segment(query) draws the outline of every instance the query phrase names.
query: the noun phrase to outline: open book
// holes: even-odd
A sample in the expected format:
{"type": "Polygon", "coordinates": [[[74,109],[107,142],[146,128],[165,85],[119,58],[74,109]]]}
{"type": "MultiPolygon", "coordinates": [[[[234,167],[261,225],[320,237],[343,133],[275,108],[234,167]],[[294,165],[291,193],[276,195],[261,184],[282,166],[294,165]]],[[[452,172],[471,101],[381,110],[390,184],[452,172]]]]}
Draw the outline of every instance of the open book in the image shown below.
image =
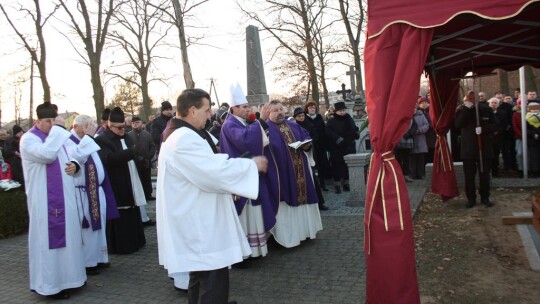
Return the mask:
{"type": "Polygon", "coordinates": [[[313,141],[311,140],[313,139],[306,139],[308,140],[301,141],[297,141],[289,144],[288,146],[293,147],[291,148],[297,149],[313,141]]]}

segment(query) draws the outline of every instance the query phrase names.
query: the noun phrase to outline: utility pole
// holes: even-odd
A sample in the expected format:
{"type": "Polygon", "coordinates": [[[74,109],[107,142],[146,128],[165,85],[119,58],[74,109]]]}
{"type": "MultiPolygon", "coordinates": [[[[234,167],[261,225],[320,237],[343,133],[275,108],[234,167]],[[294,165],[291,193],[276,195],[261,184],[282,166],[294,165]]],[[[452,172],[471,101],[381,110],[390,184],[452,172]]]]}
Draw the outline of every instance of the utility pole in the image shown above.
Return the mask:
{"type": "Polygon", "coordinates": [[[31,58],[30,78],[30,94],[29,109],[28,128],[29,130],[33,125],[33,105],[34,101],[33,97],[34,77],[34,63],[32,59],[31,58]]]}
{"type": "Polygon", "coordinates": [[[219,108],[221,107],[220,104],[215,85],[214,78],[210,78],[210,85],[209,94],[211,98],[212,92],[212,87],[214,90],[214,92],[216,99],[218,107],[219,108]]]}

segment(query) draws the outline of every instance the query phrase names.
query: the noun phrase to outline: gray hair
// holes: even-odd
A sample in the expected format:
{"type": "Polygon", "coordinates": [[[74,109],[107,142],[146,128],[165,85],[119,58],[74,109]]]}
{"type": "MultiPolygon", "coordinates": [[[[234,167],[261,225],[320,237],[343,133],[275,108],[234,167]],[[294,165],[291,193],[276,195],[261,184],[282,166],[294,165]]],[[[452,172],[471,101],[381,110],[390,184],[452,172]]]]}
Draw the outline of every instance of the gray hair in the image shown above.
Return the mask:
{"type": "Polygon", "coordinates": [[[498,105],[500,102],[498,98],[494,97],[490,98],[488,101],[488,103],[491,103],[493,101],[497,102],[498,105]]]}
{"type": "Polygon", "coordinates": [[[93,120],[90,116],[86,115],[78,115],[73,121],[73,125],[77,125],[81,126],[87,123],[91,123],[93,120]]]}

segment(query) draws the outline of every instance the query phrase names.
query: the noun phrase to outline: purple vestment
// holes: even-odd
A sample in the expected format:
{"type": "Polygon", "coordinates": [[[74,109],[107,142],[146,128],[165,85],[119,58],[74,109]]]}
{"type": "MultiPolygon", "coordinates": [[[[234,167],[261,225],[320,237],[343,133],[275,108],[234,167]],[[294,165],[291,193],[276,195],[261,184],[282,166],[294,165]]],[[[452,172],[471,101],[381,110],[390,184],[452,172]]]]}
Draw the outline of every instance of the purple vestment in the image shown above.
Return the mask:
{"type": "MultiPolygon", "coordinates": [[[[100,209],[99,188],[97,187],[101,186],[105,194],[106,202],[106,219],[108,220],[118,218],[120,217],[117,207],[116,200],[106,172],[104,169],[104,179],[100,186],[99,184],[99,179],[95,162],[91,154],[89,155],[85,164],[85,179],[86,183],[85,190],[88,198],[89,208],[92,217],[90,222],[93,230],[94,231],[101,229],[100,209]]],[[[80,144],[80,140],[72,134],[70,138],[75,144],[80,144]]],[[[83,214],[83,228],[89,228],[85,224],[86,217],[83,214]]]]}
{"type": "MultiPolygon", "coordinates": [[[[263,140],[261,124],[257,121],[246,126],[232,115],[229,114],[222,126],[219,145],[221,153],[226,153],[232,158],[247,156],[251,157],[265,155],[267,150],[263,146],[263,140]]],[[[261,205],[263,215],[265,230],[268,231],[272,229],[276,222],[276,216],[279,204],[278,195],[278,173],[274,162],[269,157],[268,162],[268,168],[267,173],[259,173],[259,194],[257,199],[251,201],[252,205],[261,205]]],[[[235,202],[237,213],[240,215],[247,202],[246,198],[242,197],[235,202]]]]}
{"type": "MultiPolygon", "coordinates": [[[[46,183],[47,193],[48,215],[48,225],[49,245],[49,249],[54,249],[66,247],[66,235],[65,206],[62,176],[62,171],[58,157],[51,163],[46,165],[47,179],[46,183]]],[[[35,126],[28,131],[30,132],[45,142],[47,135],[35,126]]]]}
{"type": "Polygon", "coordinates": [[[297,206],[305,204],[316,204],[318,201],[313,180],[311,174],[311,169],[306,155],[301,148],[295,150],[287,145],[297,141],[303,141],[310,138],[309,134],[304,128],[297,124],[286,120],[280,124],[276,124],[267,119],[269,134],[271,152],[276,162],[279,174],[279,187],[280,201],[284,201],[291,206],[297,206]]]}

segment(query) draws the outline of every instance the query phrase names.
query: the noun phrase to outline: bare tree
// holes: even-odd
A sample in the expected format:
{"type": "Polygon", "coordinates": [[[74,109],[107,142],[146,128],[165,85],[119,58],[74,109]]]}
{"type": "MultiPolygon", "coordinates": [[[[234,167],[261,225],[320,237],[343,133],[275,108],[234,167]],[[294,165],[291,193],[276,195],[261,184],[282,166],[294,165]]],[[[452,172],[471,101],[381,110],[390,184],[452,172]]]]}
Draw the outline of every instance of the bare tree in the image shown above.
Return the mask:
{"type": "Polygon", "coordinates": [[[346,0],[339,0],[340,11],[347,33],[349,44],[349,50],[353,58],[354,62],[356,81],[356,86],[355,90],[360,94],[361,98],[364,98],[363,80],[361,72],[361,59],[360,40],[361,34],[365,32],[366,20],[365,18],[366,14],[365,7],[366,9],[366,0],[356,0],[352,1],[346,0]]]}
{"type": "Polygon", "coordinates": [[[141,99],[141,94],[140,87],[136,85],[137,81],[137,75],[133,75],[125,78],[124,82],[120,83],[115,86],[115,93],[110,103],[111,108],[117,106],[122,108],[125,113],[132,115],[136,115],[139,108],[142,104],[141,99]]]}
{"type": "Polygon", "coordinates": [[[44,35],[44,27],[49,19],[57,10],[59,6],[55,5],[50,13],[43,15],[39,0],[33,0],[34,4],[33,10],[22,5],[20,5],[9,13],[4,5],[0,4],[0,9],[7,20],[11,27],[19,38],[24,48],[29,54],[32,60],[36,65],[38,69],[43,89],[43,98],[44,102],[51,102],[51,91],[49,83],[47,79],[46,66],[46,45],[44,35]],[[22,29],[32,21],[35,32],[29,33],[25,33],[22,29]],[[10,16],[14,10],[24,14],[23,17],[15,19],[10,16]],[[37,45],[37,47],[33,47],[33,45],[37,45]]]}
{"type": "Polygon", "coordinates": [[[178,0],[171,0],[174,9],[172,14],[170,10],[164,10],[164,12],[172,21],[178,32],[179,41],[182,59],[183,74],[186,88],[194,88],[195,84],[192,75],[191,67],[189,62],[188,49],[190,43],[190,39],[196,42],[203,37],[187,37],[185,29],[185,20],[188,18],[191,11],[201,5],[209,1],[210,0],[198,0],[200,1],[184,0],[181,2],[178,0]]]}
{"type": "Polygon", "coordinates": [[[307,68],[307,72],[311,86],[311,96],[319,104],[319,82],[317,74],[315,52],[313,44],[313,32],[314,25],[320,19],[323,12],[327,8],[328,0],[308,0],[286,1],[267,0],[265,1],[250,1],[258,11],[248,9],[237,3],[242,12],[255,21],[275,39],[279,42],[279,46],[274,54],[283,50],[289,55],[299,58],[307,68]],[[269,23],[267,17],[273,18],[269,23]]]}
{"type": "MultiPolygon", "coordinates": [[[[122,79],[127,82],[131,82],[139,88],[142,95],[143,117],[150,115],[152,106],[152,101],[149,94],[149,84],[153,81],[163,81],[163,78],[152,77],[151,72],[152,67],[157,59],[163,58],[155,53],[156,49],[161,46],[165,45],[164,41],[172,25],[160,21],[163,19],[164,13],[171,6],[167,6],[168,0],[163,0],[157,4],[153,4],[148,0],[142,0],[140,1],[131,1],[119,9],[113,19],[115,23],[121,27],[117,30],[113,30],[110,34],[110,38],[126,53],[128,61],[127,64],[133,68],[138,77],[126,77],[119,73],[108,72],[109,74],[122,79]]],[[[126,64],[120,63],[120,67],[126,64]]]]}
{"type": "Polygon", "coordinates": [[[95,11],[93,12],[89,9],[85,0],[77,0],[75,6],[68,6],[65,0],[59,0],[61,6],[62,6],[69,17],[70,27],[74,30],[76,34],[83,41],[85,56],[73,42],[68,38],[79,55],[90,68],[91,80],[94,95],[93,96],[96,112],[96,116],[99,122],[103,110],[105,97],[100,71],[102,54],[108,34],[111,17],[125,1],[105,0],[96,0],[95,11]]]}

